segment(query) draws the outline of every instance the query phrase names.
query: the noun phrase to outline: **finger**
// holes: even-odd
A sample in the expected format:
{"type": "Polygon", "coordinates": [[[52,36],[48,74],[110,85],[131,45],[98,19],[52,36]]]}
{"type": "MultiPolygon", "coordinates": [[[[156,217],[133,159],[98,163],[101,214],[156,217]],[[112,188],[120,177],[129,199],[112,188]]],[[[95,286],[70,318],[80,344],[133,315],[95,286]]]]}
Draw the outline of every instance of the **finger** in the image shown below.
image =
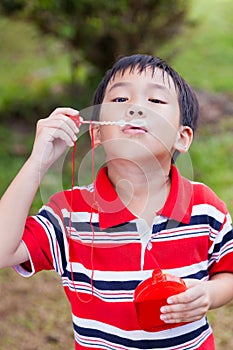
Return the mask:
{"type": "Polygon", "coordinates": [[[196,310],[202,310],[201,311],[202,312],[206,312],[208,309],[208,304],[203,302],[204,301],[195,301],[195,302],[188,304],[178,304],[171,307],[172,306],[162,306],[160,310],[162,314],[167,314],[165,315],[174,314],[184,314],[192,312],[194,312],[195,314],[196,310]]]}
{"type": "Polygon", "coordinates": [[[69,116],[70,120],[72,120],[72,121],[78,129],[79,127],[80,129],[81,123],[82,125],[83,118],[78,115],[74,115],[76,116],[69,116]]]}
{"type": "Polygon", "coordinates": [[[170,316],[170,318],[167,316],[161,315],[161,320],[166,323],[169,324],[183,323],[187,323],[194,322],[203,318],[204,316],[205,315],[197,316],[192,316],[184,318],[178,317],[179,316],[175,317],[175,316],[171,318],[170,316]]]}
{"type": "Polygon", "coordinates": [[[73,126],[80,127],[80,122],[84,119],[79,115],[79,111],[75,109],[67,107],[59,107],[61,108],[57,108],[50,114],[49,118],[55,118],[62,115],[65,117],[68,117],[70,121],[73,126]]]}
{"type": "Polygon", "coordinates": [[[65,142],[68,147],[72,147],[76,141],[77,140],[77,136],[75,134],[71,135],[66,132],[65,130],[57,128],[58,129],[53,128],[49,128],[50,130],[49,129],[50,136],[52,141],[56,141],[54,140],[59,139],[65,142]]]}
{"type": "Polygon", "coordinates": [[[74,143],[77,139],[77,136],[78,128],[76,127],[72,129],[65,121],[60,118],[55,118],[51,119],[47,119],[40,122],[38,130],[38,135],[42,135],[43,134],[44,139],[48,142],[52,141],[53,142],[56,138],[60,138],[64,140],[69,146],[74,143]]]}
{"type": "Polygon", "coordinates": [[[202,318],[206,315],[206,311],[208,311],[204,308],[197,308],[190,311],[179,312],[166,314],[161,314],[160,318],[166,323],[174,323],[185,322],[189,322],[201,319],[202,318]]]}
{"type": "Polygon", "coordinates": [[[83,120],[83,118],[79,116],[67,116],[68,119],[67,122],[72,128],[73,129],[77,131],[75,132],[78,132],[83,120]]]}
{"type": "Polygon", "coordinates": [[[167,302],[169,305],[174,304],[182,304],[182,303],[186,304],[198,299],[203,295],[203,292],[202,287],[201,289],[199,284],[197,288],[196,286],[186,290],[186,291],[172,296],[167,299],[167,302]]]}
{"type": "Polygon", "coordinates": [[[199,297],[189,301],[190,302],[185,302],[181,303],[166,305],[162,307],[161,308],[161,312],[164,313],[169,313],[182,311],[191,310],[198,308],[201,306],[202,307],[208,308],[209,303],[208,302],[208,298],[203,295],[199,297]]]}
{"type": "Polygon", "coordinates": [[[72,117],[73,116],[77,116],[79,115],[79,111],[75,109],[68,107],[59,107],[55,109],[50,115],[52,117],[57,115],[61,115],[61,114],[72,117]]]}
{"type": "Polygon", "coordinates": [[[54,118],[57,124],[57,128],[64,130],[67,134],[71,135],[70,136],[74,134],[76,135],[79,131],[79,129],[76,123],[69,117],[62,115],[57,116],[59,117],[54,118]]]}
{"type": "Polygon", "coordinates": [[[163,306],[161,309],[161,319],[162,319],[166,322],[188,322],[188,320],[192,319],[199,319],[203,317],[205,315],[209,308],[208,300],[204,297],[200,297],[202,298],[197,299],[192,302],[185,304],[178,304],[163,306]]]}
{"type": "Polygon", "coordinates": [[[40,125],[40,129],[42,130],[48,128],[50,129],[50,133],[52,137],[51,130],[54,129],[54,133],[57,130],[61,130],[65,132],[73,141],[76,141],[77,137],[76,136],[79,131],[79,129],[76,125],[69,117],[62,115],[56,115],[56,116],[51,118],[51,117],[45,119],[41,121],[40,125]]]}
{"type": "Polygon", "coordinates": [[[78,126],[80,123],[81,122],[77,123],[76,119],[79,120],[81,120],[81,117],[77,116],[75,118],[73,117],[68,116],[64,114],[55,114],[50,116],[44,120],[47,120],[48,122],[52,121],[51,122],[55,120],[60,123],[66,123],[71,129],[75,130],[79,129],[78,126]]]}

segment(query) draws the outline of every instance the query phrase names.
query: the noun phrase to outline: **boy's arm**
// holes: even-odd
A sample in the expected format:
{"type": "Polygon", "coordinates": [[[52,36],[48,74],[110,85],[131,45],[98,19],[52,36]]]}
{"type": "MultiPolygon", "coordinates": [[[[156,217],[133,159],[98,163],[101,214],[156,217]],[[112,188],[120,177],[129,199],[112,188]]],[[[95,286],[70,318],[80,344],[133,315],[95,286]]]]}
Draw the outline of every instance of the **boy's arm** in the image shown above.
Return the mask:
{"type": "Polygon", "coordinates": [[[78,116],[78,111],[70,108],[58,108],[47,118],[43,119],[38,122],[35,140],[32,152],[30,156],[1,199],[0,204],[0,268],[19,264],[28,260],[28,255],[24,246],[21,242],[25,224],[30,208],[41,181],[44,175],[48,169],[54,162],[65,150],[67,146],[71,147],[77,139],[78,127],[70,117],[78,116]]]}
{"type": "Polygon", "coordinates": [[[201,281],[193,279],[186,279],[185,281],[188,288],[185,292],[168,298],[168,306],[161,307],[161,317],[166,323],[189,322],[195,321],[205,316],[208,310],[220,307],[229,302],[233,299],[233,273],[219,273],[211,277],[210,281],[201,281]]]}

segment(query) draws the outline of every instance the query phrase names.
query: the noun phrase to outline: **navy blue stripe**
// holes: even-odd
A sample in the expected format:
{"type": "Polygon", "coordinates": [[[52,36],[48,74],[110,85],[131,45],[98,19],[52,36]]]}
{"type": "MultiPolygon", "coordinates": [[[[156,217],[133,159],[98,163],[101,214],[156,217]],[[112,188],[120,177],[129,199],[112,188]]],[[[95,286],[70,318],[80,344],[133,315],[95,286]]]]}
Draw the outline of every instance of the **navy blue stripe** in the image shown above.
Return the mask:
{"type": "MultiPolygon", "coordinates": [[[[104,229],[104,232],[110,233],[113,232],[113,233],[120,232],[118,233],[125,232],[137,232],[137,228],[136,223],[128,222],[123,224],[104,229]]],[[[72,222],[72,227],[75,228],[77,232],[91,232],[92,230],[90,223],[91,222],[72,222]]],[[[102,232],[100,228],[98,223],[92,223],[92,225],[94,228],[95,232],[102,232]]],[[[65,218],[64,221],[65,224],[68,228],[69,224],[69,218],[65,218]]]]}
{"type": "Polygon", "coordinates": [[[230,241],[233,245],[233,230],[229,231],[227,234],[226,233],[223,237],[221,242],[215,244],[213,253],[219,252],[223,246],[230,243],[230,241]]]}
{"type": "MultiPolygon", "coordinates": [[[[48,234],[50,238],[50,241],[52,249],[51,248],[52,252],[52,253],[54,257],[56,256],[55,251],[56,253],[56,249],[55,249],[52,237],[52,235],[51,235],[49,230],[47,229],[48,234]]],[[[42,227],[45,225],[45,224],[40,217],[41,216],[37,216],[38,221],[40,222],[42,227]]],[[[58,260],[54,259],[55,261],[55,270],[58,272],[59,271],[57,261],[58,260]]]]}
{"type": "MultiPolygon", "coordinates": [[[[104,341],[108,341],[125,347],[127,349],[133,348],[134,349],[166,349],[166,348],[178,346],[187,342],[192,341],[208,329],[209,326],[207,322],[205,325],[195,330],[185,334],[176,337],[160,339],[144,340],[133,340],[125,338],[112,334],[106,333],[96,329],[89,329],[80,327],[75,324],[73,324],[75,331],[82,336],[99,339],[103,339],[104,341]]],[[[190,346],[189,349],[193,349],[190,346]]]]}
{"type": "Polygon", "coordinates": [[[198,225],[208,225],[214,229],[214,230],[219,231],[221,228],[222,223],[218,221],[214,218],[210,216],[203,214],[204,215],[200,215],[192,216],[189,224],[187,227],[187,224],[171,219],[167,220],[166,221],[159,224],[154,224],[153,227],[152,233],[155,233],[163,231],[177,228],[188,227],[198,225]]]}
{"type": "MultiPolygon", "coordinates": [[[[209,231],[205,230],[206,231],[200,230],[200,231],[196,231],[191,234],[188,232],[188,233],[184,231],[185,232],[180,232],[179,231],[178,236],[181,237],[187,238],[187,236],[191,236],[192,235],[193,238],[193,235],[207,234],[208,233],[209,235],[209,231]]],[[[158,237],[161,239],[170,241],[168,240],[171,240],[173,238],[177,238],[177,234],[173,234],[169,232],[168,233],[164,231],[163,234],[167,233],[166,237],[158,237]]],[[[156,240],[157,240],[158,236],[157,235],[153,237],[152,238],[152,242],[156,240]]]]}
{"type": "Polygon", "coordinates": [[[209,277],[208,271],[206,270],[201,270],[196,273],[185,276],[182,278],[191,278],[201,280],[207,277],[209,277]]]}
{"type": "MultiPolygon", "coordinates": [[[[40,211],[39,215],[44,217],[45,218],[50,221],[50,222],[53,226],[55,233],[56,237],[59,247],[61,255],[63,271],[64,271],[63,275],[66,274],[67,263],[66,258],[64,245],[64,241],[62,231],[58,221],[54,215],[44,209],[40,211]]],[[[57,261],[55,261],[56,263],[56,269],[57,267],[57,261]]],[[[48,231],[50,235],[49,229],[48,227],[48,231]]],[[[53,248],[53,254],[54,252],[54,246],[53,248]]],[[[59,271],[58,269],[55,271],[59,271]]]]}
{"type": "MultiPolygon", "coordinates": [[[[104,290],[119,291],[117,290],[129,291],[134,290],[141,281],[136,280],[124,281],[109,281],[93,280],[93,283],[94,287],[100,290],[104,290]]],[[[82,273],[73,272],[73,274],[71,277],[71,273],[67,270],[67,275],[69,279],[74,281],[77,282],[81,282],[89,284],[91,284],[90,278],[84,274],[82,273]]]]}
{"type": "Polygon", "coordinates": [[[209,224],[214,230],[219,231],[221,227],[222,223],[220,222],[215,218],[209,215],[205,214],[200,214],[202,215],[196,215],[191,217],[190,225],[204,225],[209,224]]]}

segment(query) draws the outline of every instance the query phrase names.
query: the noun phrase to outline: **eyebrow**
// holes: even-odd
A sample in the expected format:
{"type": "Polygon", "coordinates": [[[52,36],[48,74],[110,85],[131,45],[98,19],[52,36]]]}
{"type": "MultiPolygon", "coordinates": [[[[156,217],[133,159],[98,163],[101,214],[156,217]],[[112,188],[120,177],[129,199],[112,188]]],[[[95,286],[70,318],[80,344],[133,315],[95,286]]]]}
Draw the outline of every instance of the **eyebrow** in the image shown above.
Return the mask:
{"type": "Polygon", "coordinates": [[[148,83],[149,87],[158,89],[164,91],[166,91],[170,93],[169,89],[164,85],[157,83],[149,83],[149,85],[148,83]]]}
{"type": "MultiPolygon", "coordinates": [[[[151,88],[161,90],[167,93],[171,94],[168,88],[165,86],[161,84],[157,83],[150,83],[147,85],[151,88]]],[[[109,92],[110,92],[114,89],[118,87],[126,87],[131,85],[131,83],[129,82],[118,82],[114,84],[109,88],[109,92]]]]}
{"type": "Polygon", "coordinates": [[[129,82],[117,82],[119,83],[115,83],[109,88],[109,92],[113,90],[114,88],[121,87],[129,86],[131,83],[129,82]]]}

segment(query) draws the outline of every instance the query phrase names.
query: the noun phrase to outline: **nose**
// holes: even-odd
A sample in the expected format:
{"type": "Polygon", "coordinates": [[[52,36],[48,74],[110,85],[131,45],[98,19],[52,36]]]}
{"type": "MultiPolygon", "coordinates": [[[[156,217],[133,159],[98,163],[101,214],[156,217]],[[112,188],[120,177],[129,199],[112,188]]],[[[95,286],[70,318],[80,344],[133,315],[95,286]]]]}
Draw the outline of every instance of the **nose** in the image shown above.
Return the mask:
{"type": "Polygon", "coordinates": [[[138,106],[133,106],[131,105],[127,110],[126,115],[127,113],[127,117],[132,118],[143,117],[145,116],[145,112],[142,107],[138,106]]]}

